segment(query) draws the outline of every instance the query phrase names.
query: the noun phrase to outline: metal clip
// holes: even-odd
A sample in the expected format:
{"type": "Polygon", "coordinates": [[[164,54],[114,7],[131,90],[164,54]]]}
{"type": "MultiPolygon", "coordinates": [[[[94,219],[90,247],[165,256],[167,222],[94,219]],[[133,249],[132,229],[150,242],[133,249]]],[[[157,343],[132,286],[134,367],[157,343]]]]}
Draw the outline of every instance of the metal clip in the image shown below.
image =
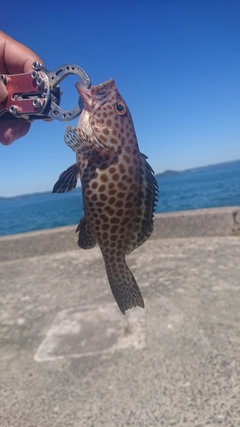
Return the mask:
{"type": "Polygon", "coordinates": [[[15,117],[20,118],[20,117],[30,121],[50,118],[62,121],[68,121],[74,119],[82,112],[83,105],[80,97],[78,103],[72,110],[66,111],[60,107],[61,93],[59,83],[69,75],[74,74],[78,76],[82,84],[87,88],[91,87],[91,82],[89,77],[85,71],[80,67],[73,64],[69,64],[62,66],[51,72],[50,72],[40,63],[36,61],[32,63],[33,72],[29,73],[14,75],[0,75],[3,82],[6,86],[8,91],[8,96],[4,103],[0,104],[0,120],[7,120],[15,117]]]}

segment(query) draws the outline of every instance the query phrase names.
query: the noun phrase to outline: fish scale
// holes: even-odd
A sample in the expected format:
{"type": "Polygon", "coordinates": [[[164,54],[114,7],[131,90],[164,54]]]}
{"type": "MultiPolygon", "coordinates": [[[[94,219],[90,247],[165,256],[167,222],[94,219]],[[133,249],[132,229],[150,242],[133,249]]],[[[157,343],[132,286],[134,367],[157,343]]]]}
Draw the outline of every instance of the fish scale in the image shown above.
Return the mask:
{"type": "Polygon", "coordinates": [[[137,306],[144,307],[144,302],[139,288],[133,275],[126,264],[125,255],[144,243],[150,236],[153,230],[153,214],[158,190],[153,171],[146,160],[146,156],[140,153],[131,115],[129,110],[117,89],[114,80],[110,79],[106,82],[87,89],[80,84],[76,85],[84,105],[77,127],[67,127],[65,138],[65,142],[76,154],[76,163],[62,173],[54,187],[52,192],[66,192],[76,187],[78,176],[81,180],[83,200],[84,216],[81,220],[76,230],[79,234],[78,245],[83,249],[90,249],[98,243],[104,259],[106,271],[112,292],[120,309],[124,314],[127,309],[137,306]]]}

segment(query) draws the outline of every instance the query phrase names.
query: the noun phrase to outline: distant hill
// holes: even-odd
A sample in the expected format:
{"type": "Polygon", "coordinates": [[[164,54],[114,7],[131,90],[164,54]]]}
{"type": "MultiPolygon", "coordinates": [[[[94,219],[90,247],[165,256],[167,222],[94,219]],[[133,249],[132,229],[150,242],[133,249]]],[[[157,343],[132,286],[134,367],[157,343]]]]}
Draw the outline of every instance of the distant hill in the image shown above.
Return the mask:
{"type": "Polygon", "coordinates": [[[163,177],[181,174],[186,173],[193,173],[195,172],[213,169],[216,169],[226,167],[231,167],[240,166],[240,160],[233,160],[235,161],[224,162],[216,164],[199,167],[183,170],[184,171],[167,170],[161,173],[159,173],[155,175],[158,179],[158,177],[163,177]]]}

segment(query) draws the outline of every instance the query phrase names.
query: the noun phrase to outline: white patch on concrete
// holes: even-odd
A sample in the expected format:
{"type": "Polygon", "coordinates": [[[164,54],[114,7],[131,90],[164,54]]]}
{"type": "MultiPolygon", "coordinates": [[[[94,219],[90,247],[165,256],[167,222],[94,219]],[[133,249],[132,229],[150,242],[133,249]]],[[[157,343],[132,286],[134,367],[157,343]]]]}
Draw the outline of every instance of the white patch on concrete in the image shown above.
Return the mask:
{"type": "Polygon", "coordinates": [[[128,311],[125,316],[121,313],[115,303],[102,306],[88,306],[72,309],[62,311],[58,313],[44,340],[40,345],[34,357],[35,361],[39,362],[59,359],[67,357],[79,357],[112,352],[117,350],[130,348],[137,349],[143,349],[146,345],[145,310],[138,307],[128,311]]]}

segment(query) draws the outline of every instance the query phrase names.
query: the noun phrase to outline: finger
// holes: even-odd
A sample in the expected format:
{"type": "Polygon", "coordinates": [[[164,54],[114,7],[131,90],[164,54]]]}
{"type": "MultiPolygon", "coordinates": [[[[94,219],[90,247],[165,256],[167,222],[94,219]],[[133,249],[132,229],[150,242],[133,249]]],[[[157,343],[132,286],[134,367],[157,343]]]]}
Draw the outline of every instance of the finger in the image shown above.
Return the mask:
{"type": "Polygon", "coordinates": [[[5,85],[0,78],[0,103],[2,103],[7,97],[8,93],[5,85]]]}
{"type": "Polygon", "coordinates": [[[23,119],[13,119],[0,123],[0,142],[4,145],[9,145],[14,141],[24,136],[28,131],[30,127],[30,123],[23,119]]]}
{"type": "Polygon", "coordinates": [[[19,73],[32,72],[32,61],[38,61],[43,63],[42,59],[29,48],[13,39],[6,34],[0,31],[0,52],[4,52],[0,57],[0,67],[1,73],[17,74],[19,73]]]}

